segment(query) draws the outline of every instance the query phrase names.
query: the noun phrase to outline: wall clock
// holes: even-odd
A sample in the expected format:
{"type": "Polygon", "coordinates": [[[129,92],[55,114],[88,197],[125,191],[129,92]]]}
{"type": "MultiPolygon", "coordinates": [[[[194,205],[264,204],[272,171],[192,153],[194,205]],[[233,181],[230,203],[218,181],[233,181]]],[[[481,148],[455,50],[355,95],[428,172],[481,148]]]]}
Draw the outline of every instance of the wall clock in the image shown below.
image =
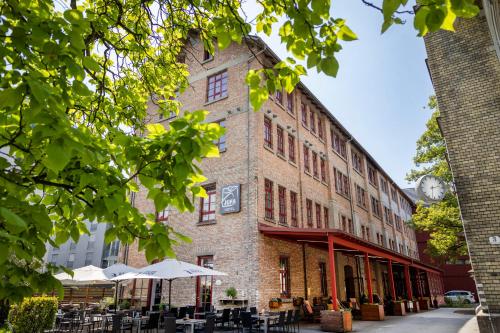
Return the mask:
{"type": "Polygon", "coordinates": [[[444,198],[446,191],[446,186],[444,182],[441,178],[431,175],[425,175],[417,180],[416,186],[416,190],[420,197],[427,201],[432,202],[436,202],[440,201],[444,198]]]}

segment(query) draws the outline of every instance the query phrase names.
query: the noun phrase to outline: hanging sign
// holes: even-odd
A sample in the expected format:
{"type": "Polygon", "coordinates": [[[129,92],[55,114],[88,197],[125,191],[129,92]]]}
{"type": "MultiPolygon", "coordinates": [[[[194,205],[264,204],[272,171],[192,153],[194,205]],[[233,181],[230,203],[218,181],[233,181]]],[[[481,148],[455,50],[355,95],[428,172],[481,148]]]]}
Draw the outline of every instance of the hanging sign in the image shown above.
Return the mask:
{"type": "Polygon", "coordinates": [[[235,213],[240,211],[240,192],[241,184],[232,184],[230,185],[226,185],[222,187],[221,192],[221,196],[220,213],[222,214],[235,213]]]}

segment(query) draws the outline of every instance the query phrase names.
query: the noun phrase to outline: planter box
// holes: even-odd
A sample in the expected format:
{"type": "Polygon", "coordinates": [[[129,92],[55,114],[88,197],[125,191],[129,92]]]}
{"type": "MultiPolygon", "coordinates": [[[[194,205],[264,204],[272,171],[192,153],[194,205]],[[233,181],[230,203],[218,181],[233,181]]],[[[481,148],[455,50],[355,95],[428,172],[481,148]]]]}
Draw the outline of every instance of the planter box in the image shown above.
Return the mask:
{"type": "Polygon", "coordinates": [[[416,313],[420,312],[419,301],[411,301],[413,305],[412,312],[416,313]]]}
{"type": "Polygon", "coordinates": [[[393,303],[393,315],[396,316],[402,316],[406,315],[406,306],[405,302],[403,302],[397,301],[393,303]]]}
{"type": "Polygon", "coordinates": [[[420,299],[418,302],[420,310],[429,310],[430,308],[430,301],[427,299],[420,299]]]}
{"type": "Polygon", "coordinates": [[[281,303],[280,302],[270,301],[269,304],[269,308],[271,309],[275,309],[280,307],[281,305],[281,303]]]}
{"type": "Polygon", "coordinates": [[[327,332],[352,332],[352,315],[350,311],[338,311],[323,310],[321,313],[321,330],[327,332]]]}
{"type": "Polygon", "coordinates": [[[385,315],[383,305],[375,304],[362,304],[361,307],[361,312],[362,320],[379,321],[384,320],[385,315]]]}

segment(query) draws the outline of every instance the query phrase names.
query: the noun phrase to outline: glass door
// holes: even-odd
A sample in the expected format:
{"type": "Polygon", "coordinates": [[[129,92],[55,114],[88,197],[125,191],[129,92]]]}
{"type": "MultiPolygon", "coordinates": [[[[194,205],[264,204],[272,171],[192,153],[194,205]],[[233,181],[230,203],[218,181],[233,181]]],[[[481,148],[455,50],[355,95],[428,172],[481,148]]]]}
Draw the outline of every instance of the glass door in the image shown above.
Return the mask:
{"type": "MultiPolygon", "coordinates": [[[[202,276],[197,278],[197,285],[196,302],[196,306],[203,309],[205,311],[209,311],[211,307],[212,303],[212,294],[213,276],[202,276]]],[[[206,268],[213,269],[213,256],[202,256],[198,258],[198,265],[206,268]]]]}

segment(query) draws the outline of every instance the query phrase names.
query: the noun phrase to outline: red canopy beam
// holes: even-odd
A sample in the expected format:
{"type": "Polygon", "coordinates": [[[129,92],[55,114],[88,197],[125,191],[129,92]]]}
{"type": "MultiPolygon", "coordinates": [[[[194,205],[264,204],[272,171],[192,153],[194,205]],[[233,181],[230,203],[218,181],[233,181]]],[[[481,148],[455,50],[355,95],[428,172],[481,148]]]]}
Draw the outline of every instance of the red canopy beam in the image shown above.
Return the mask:
{"type": "Polygon", "coordinates": [[[333,235],[328,235],[328,246],[329,264],[329,268],[331,280],[331,289],[333,304],[333,310],[338,311],[337,293],[336,282],[336,271],[335,267],[334,246],[334,239],[333,235]]]}
{"type": "Polygon", "coordinates": [[[409,265],[405,265],[404,268],[404,273],[406,285],[407,293],[408,300],[413,300],[413,295],[411,283],[409,273],[409,265]]]}
{"type": "Polygon", "coordinates": [[[370,264],[369,260],[368,253],[365,252],[364,258],[365,270],[365,277],[367,280],[367,286],[369,303],[373,303],[373,294],[372,287],[371,282],[372,284],[371,273],[370,264]]]}

